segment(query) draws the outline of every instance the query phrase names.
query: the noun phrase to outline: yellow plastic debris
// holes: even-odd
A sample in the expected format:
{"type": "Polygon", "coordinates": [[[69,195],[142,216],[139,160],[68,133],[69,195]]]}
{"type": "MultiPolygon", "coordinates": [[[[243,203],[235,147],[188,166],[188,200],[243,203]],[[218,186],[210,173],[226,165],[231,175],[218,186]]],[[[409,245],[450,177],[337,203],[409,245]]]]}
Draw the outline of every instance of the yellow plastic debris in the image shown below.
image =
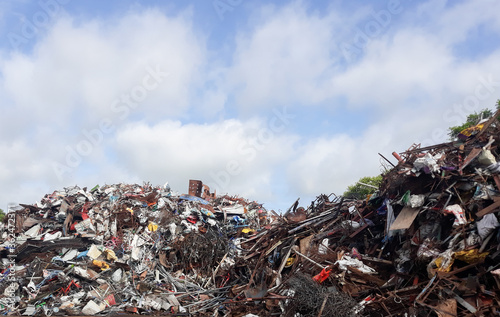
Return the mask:
{"type": "Polygon", "coordinates": [[[110,268],[109,264],[105,263],[107,262],[97,260],[93,260],[93,265],[100,267],[102,271],[104,271],[110,268]]]}
{"type": "Polygon", "coordinates": [[[255,229],[245,228],[243,230],[242,228],[242,233],[253,233],[257,231],[255,229]]]}
{"type": "Polygon", "coordinates": [[[465,135],[463,136],[469,137],[474,133],[481,131],[484,126],[484,124],[479,124],[465,129],[460,132],[460,134],[465,135]]]}
{"type": "Polygon", "coordinates": [[[114,261],[116,261],[118,259],[114,251],[110,249],[105,249],[104,252],[106,256],[107,260],[114,261]]]}
{"type": "Polygon", "coordinates": [[[295,258],[293,257],[289,257],[286,262],[285,265],[286,268],[290,267],[291,266],[292,266],[295,261],[295,258]]]}
{"type": "Polygon", "coordinates": [[[460,251],[455,253],[454,256],[456,259],[466,262],[466,263],[471,264],[479,262],[483,262],[488,254],[490,254],[487,252],[479,253],[479,249],[472,249],[474,250],[464,251],[460,251]]]}
{"type": "Polygon", "coordinates": [[[441,257],[436,258],[434,261],[435,266],[437,267],[437,271],[444,272],[450,272],[453,264],[454,262],[454,258],[447,259],[447,258],[441,256],[441,257]]]}
{"type": "Polygon", "coordinates": [[[148,227],[149,231],[153,232],[157,231],[158,227],[158,225],[157,224],[153,222],[149,222],[148,227]]]}

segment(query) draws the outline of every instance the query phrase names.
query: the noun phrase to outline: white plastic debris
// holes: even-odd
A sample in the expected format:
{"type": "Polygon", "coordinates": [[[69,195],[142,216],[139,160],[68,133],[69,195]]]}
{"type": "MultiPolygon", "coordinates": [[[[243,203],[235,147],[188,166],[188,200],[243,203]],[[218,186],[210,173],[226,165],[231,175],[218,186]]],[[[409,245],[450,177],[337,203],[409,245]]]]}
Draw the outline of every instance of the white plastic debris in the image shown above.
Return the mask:
{"type": "Polygon", "coordinates": [[[82,314],[85,315],[94,315],[102,311],[105,308],[103,308],[92,300],[90,300],[87,304],[82,310],[82,314]]]}
{"type": "Polygon", "coordinates": [[[85,278],[90,278],[89,274],[86,272],[88,271],[80,267],[75,267],[74,270],[75,274],[76,274],[85,278]]]}
{"type": "Polygon", "coordinates": [[[74,259],[78,254],[79,253],[78,250],[74,249],[67,251],[66,253],[62,258],[63,261],[69,261],[74,259]]]}
{"type": "Polygon", "coordinates": [[[318,248],[318,253],[321,254],[326,254],[328,250],[329,244],[329,239],[325,238],[325,240],[324,238],[318,248]]]}
{"type": "Polygon", "coordinates": [[[483,165],[485,166],[489,166],[496,163],[496,160],[494,156],[491,152],[490,150],[485,150],[483,149],[477,158],[478,162],[483,165]]]}
{"type": "Polygon", "coordinates": [[[341,260],[337,260],[335,264],[338,264],[340,269],[344,271],[348,271],[349,267],[353,267],[359,270],[364,273],[369,274],[375,274],[376,272],[374,269],[366,265],[361,261],[357,259],[351,257],[347,255],[344,255],[341,260]]]}
{"type": "Polygon", "coordinates": [[[159,198],[158,201],[157,205],[157,209],[162,209],[166,204],[166,202],[163,198],[159,198]]]}
{"type": "Polygon", "coordinates": [[[175,306],[179,306],[180,304],[177,299],[174,295],[167,295],[166,298],[168,301],[170,305],[175,306]]]}
{"type": "Polygon", "coordinates": [[[80,234],[88,233],[86,232],[89,230],[95,231],[95,229],[90,219],[91,218],[89,218],[80,222],[75,225],[75,230],[80,234]]]}
{"type": "Polygon", "coordinates": [[[62,232],[58,231],[53,234],[50,234],[48,231],[44,236],[44,241],[48,241],[55,240],[61,237],[62,237],[62,232]]]}
{"type": "Polygon", "coordinates": [[[351,214],[355,214],[356,210],[356,207],[354,206],[350,206],[348,209],[349,213],[351,214]]]}
{"type": "Polygon", "coordinates": [[[113,282],[117,283],[121,281],[123,272],[121,268],[119,268],[113,272],[112,277],[113,282]]]}
{"type": "Polygon", "coordinates": [[[361,226],[358,222],[350,220],[346,220],[341,223],[341,227],[345,228],[346,229],[350,229],[348,228],[355,229],[359,229],[361,226]]]}
{"type": "Polygon", "coordinates": [[[221,269],[224,270],[228,270],[235,265],[235,261],[232,259],[228,257],[226,257],[220,264],[221,269]]]}
{"type": "Polygon", "coordinates": [[[500,224],[498,221],[497,217],[492,213],[488,214],[486,214],[481,220],[477,222],[477,227],[478,233],[482,240],[483,240],[494,230],[498,227],[500,226],[500,224]]]}
{"type": "Polygon", "coordinates": [[[94,260],[98,258],[103,253],[93,244],[92,244],[88,251],[87,256],[94,260]]]}
{"type": "Polygon", "coordinates": [[[150,307],[155,310],[161,310],[162,308],[162,299],[158,297],[154,296],[146,296],[144,303],[144,306],[149,307],[150,307]]]}
{"type": "Polygon", "coordinates": [[[190,223],[185,220],[182,220],[181,223],[186,229],[183,231],[186,233],[194,232],[198,232],[198,226],[195,225],[190,223]]]}
{"type": "Polygon", "coordinates": [[[210,224],[208,225],[214,226],[218,225],[217,224],[216,220],[212,219],[208,219],[207,222],[210,224]]]}
{"type": "Polygon", "coordinates": [[[172,223],[169,224],[168,228],[172,236],[175,237],[176,235],[176,230],[177,226],[176,224],[172,222],[172,223]]]}
{"type": "Polygon", "coordinates": [[[431,239],[427,238],[426,238],[423,243],[419,246],[419,248],[417,252],[417,258],[418,258],[422,260],[429,260],[439,256],[440,253],[438,249],[431,246],[433,244],[432,243],[431,239]]]}
{"type": "Polygon", "coordinates": [[[138,261],[140,260],[140,256],[141,250],[139,247],[134,246],[133,248],[132,246],[130,257],[131,255],[131,257],[134,261],[138,261]]]}
{"type": "Polygon", "coordinates": [[[30,316],[35,314],[36,310],[35,305],[28,305],[25,311],[22,315],[26,315],[30,316]]]}
{"type": "Polygon", "coordinates": [[[28,236],[32,238],[33,238],[37,237],[40,231],[41,227],[40,225],[35,225],[24,233],[24,235],[28,236]]]}
{"type": "Polygon", "coordinates": [[[408,203],[411,208],[417,208],[423,206],[423,205],[425,202],[425,195],[410,195],[409,201],[408,203]]]}
{"type": "Polygon", "coordinates": [[[461,225],[463,225],[467,223],[467,221],[464,214],[464,211],[460,205],[456,204],[448,206],[447,206],[444,211],[447,213],[451,213],[451,214],[455,215],[456,218],[453,224],[454,227],[461,225]]]}
{"type": "Polygon", "coordinates": [[[110,231],[112,236],[116,236],[117,234],[117,222],[116,217],[111,224],[110,227],[110,231]]]}
{"type": "Polygon", "coordinates": [[[426,174],[430,174],[434,177],[434,173],[439,172],[440,168],[437,162],[437,161],[442,157],[443,153],[439,153],[435,155],[434,156],[429,153],[427,153],[422,157],[418,158],[414,161],[413,166],[412,172],[416,173],[418,177],[420,171],[424,171],[426,174]]]}

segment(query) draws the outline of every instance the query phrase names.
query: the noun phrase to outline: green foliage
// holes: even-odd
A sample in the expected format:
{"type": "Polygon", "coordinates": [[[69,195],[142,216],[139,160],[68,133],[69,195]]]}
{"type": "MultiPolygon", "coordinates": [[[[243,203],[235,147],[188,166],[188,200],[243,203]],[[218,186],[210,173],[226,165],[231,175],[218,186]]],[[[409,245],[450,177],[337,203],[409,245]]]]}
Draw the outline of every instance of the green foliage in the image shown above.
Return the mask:
{"type": "MultiPolygon", "coordinates": [[[[471,114],[466,118],[466,122],[461,125],[457,126],[449,127],[449,131],[448,135],[450,136],[450,140],[454,140],[458,137],[459,133],[465,129],[469,128],[476,125],[483,119],[489,118],[493,115],[493,111],[489,109],[484,109],[479,112],[480,113],[475,112],[471,114]]],[[[500,110],[500,99],[495,103],[496,110],[500,110]]]]}
{"type": "Polygon", "coordinates": [[[347,188],[346,192],[342,195],[347,198],[360,199],[365,199],[367,195],[373,194],[377,189],[367,186],[358,183],[362,183],[374,186],[377,188],[379,187],[382,181],[382,174],[374,177],[364,177],[360,178],[358,182],[352,185],[347,188]]]}
{"type": "Polygon", "coordinates": [[[3,213],[3,209],[0,208],[0,222],[2,222],[5,216],[4,211],[3,213]]]}

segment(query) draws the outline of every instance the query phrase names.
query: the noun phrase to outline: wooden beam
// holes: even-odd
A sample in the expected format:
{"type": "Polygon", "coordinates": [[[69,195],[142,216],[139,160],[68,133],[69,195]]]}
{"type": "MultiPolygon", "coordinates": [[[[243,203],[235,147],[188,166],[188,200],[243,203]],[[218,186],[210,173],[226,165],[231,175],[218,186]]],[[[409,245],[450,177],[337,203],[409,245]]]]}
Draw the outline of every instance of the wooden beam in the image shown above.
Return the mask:
{"type": "Polygon", "coordinates": [[[497,201],[487,207],[476,213],[477,218],[478,217],[481,217],[485,215],[493,212],[498,208],[500,207],[500,200],[498,201],[497,201]]]}

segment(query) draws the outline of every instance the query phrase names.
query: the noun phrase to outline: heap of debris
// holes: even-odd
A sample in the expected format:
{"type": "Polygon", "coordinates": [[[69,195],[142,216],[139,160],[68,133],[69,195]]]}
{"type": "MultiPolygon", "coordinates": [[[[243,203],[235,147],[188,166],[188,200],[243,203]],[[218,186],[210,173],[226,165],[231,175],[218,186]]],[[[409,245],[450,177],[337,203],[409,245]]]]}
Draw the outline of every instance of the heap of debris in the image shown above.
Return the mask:
{"type": "Polygon", "coordinates": [[[150,311],[191,314],[217,309],[224,300],[230,286],[213,269],[231,267],[237,248],[237,240],[231,240],[240,232],[260,230],[274,217],[259,204],[237,197],[224,196],[216,197],[199,181],[190,181],[190,195],[180,195],[172,192],[168,186],[160,187],[118,184],[101,187],[97,186],[89,190],[75,186],[47,195],[38,203],[10,208],[3,225],[3,243],[1,247],[3,271],[0,301],[2,310],[11,313],[57,315],[91,315],[118,312],[142,313],[150,311]]]}
{"type": "Polygon", "coordinates": [[[319,195],[308,207],[299,207],[298,199],[283,216],[267,210],[260,204],[236,197],[214,195],[199,181],[190,181],[189,195],[174,194],[167,186],[160,187],[118,184],[90,189],[74,187],[48,195],[39,203],[12,208],[3,225],[3,278],[0,284],[0,302],[5,313],[29,315],[96,315],[128,313],[185,316],[489,316],[500,314],[500,233],[497,215],[500,210],[500,165],[499,159],[500,129],[497,112],[493,118],[477,127],[463,140],[422,148],[417,145],[402,153],[394,154],[398,161],[384,176],[378,192],[365,200],[351,200],[333,195],[319,195]]]}

